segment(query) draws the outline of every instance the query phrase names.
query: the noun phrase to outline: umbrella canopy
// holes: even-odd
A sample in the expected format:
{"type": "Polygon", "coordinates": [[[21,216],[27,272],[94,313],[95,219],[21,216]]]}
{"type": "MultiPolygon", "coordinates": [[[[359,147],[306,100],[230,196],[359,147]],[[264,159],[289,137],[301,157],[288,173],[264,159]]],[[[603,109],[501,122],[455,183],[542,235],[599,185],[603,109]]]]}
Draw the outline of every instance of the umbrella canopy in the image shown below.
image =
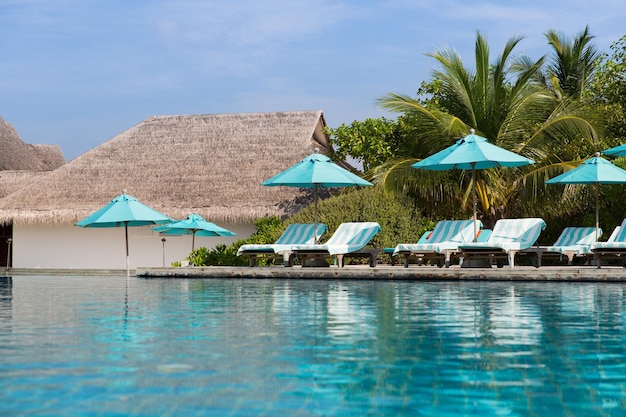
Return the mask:
{"type": "Polygon", "coordinates": [[[499,167],[516,167],[534,164],[534,161],[515,153],[499,147],[488,142],[486,138],[475,134],[474,129],[471,129],[469,135],[460,139],[454,144],[412,165],[412,168],[441,171],[456,169],[468,169],[472,170],[473,203],[474,235],[476,237],[477,229],[476,223],[477,217],[477,201],[475,187],[475,170],[499,167]]]}
{"type": "Polygon", "coordinates": [[[195,236],[205,236],[209,237],[222,236],[234,236],[237,234],[208,221],[207,221],[198,214],[192,213],[186,219],[155,227],[151,229],[163,235],[192,235],[192,252],[195,248],[195,236]]]}
{"type": "Polygon", "coordinates": [[[589,159],[577,167],[547,181],[546,184],[596,184],[596,240],[598,239],[599,231],[599,184],[621,184],[626,183],[626,171],[616,166],[596,153],[596,156],[589,159]]]}
{"type": "Polygon", "coordinates": [[[74,225],[81,227],[100,228],[121,227],[125,227],[127,277],[129,274],[129,256],[128,233],[128,227],[142,226],[166,223],[174,220],[157,211],[143,204],[133,197],[125,193],[115,197],[110,203],[74,225]]]}
{"type": "Polygon", "coordinates": [[[604,154],[611,156],[626,156],[626,144],[622,144],[622,145],[603,151],[604,154]]]}
{"type": "Polygon", "coordinates": [[[295,165],[279,173],[273,177],[263,182],[262,185],[267,186],[286,186],[302,188],[328,188],[352,186],[371,186],[371,183],[343,168],[337,165],[328,157],[317,153],[317,152],[306,157],[295,165]]]}
{"type": "Polygon", "coordinates": [[[317,148],[315,153],[308,156],[295,165],[279,173],[273,177],[263,182],[262,185],[267,186],[285,186],[301,188],[314,188],[315,192],[315,208],[314,213],[316,226],[318,222],[317,213],[318,188],[329,188],[353,186],[371,186],[371,183],[343,168],[334,163],[329,157],[319,154],[317,148]]]}

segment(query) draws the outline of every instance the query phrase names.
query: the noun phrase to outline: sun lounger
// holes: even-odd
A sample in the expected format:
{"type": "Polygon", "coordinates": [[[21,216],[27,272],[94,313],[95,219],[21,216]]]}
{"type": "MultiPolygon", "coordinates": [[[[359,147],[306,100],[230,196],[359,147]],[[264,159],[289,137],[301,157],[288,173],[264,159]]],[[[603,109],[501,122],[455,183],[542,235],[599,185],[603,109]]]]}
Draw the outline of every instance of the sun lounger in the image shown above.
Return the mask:
{"type": "Polygon", "coordinates": [[[476,242],[459,245],[459,251],[458,256],[463,257],[463,267],[471,267],[473,258],[486,258],[490,260],[506,258],[510,267],[513,268],[516,254],[525,250],[533,246],[537,240],[542,230],[545,229],[546,224],[544,220],[540,218],[522,218],[520,219],[501,219],[497,221],[488,240],[484,242],[476,242]]]}
{"type": "Polygon", "coordinates": [[[292,266],[296,256],[301,262],[304,267],[307,260],[324,258],[328,256],[336,256],[338,266],[343,267],[345,257],[365,257],[369,258],[369,265],[372,267],[376,266],[376,258],[383,249],[363,249],[380,230],[379,224],[374,222],[347,222],[340,225],[326,243],[322,244],[310,244],[292,245],[289,250],[290,252],[285,266],[292,266]]]}
{"type": "Polygon", "coordinates": [[[287,251],[295,244],[314,244],[323,234],[327,228],[325,224],[309,224],[290,224],[274,244],[246,244],[241,246],[236,255],[249,257],[249,266],[254,268],[257,256],[262,255],[269,257],[283,257],[287,256],[288,261],[288,255],[287,251]],[[317,229],[317,239],[315,237],[317,229]]]}
{"type": "MultiPolygon", "coordinates": [[[[416,257],[421,261],[428,259],[436,259],[439,267],[444,264],[448,268],[450,264],[451,256],[457,251],[460,244],[467,243],[474,241],[474,229],[473,220],[443,220],[438,222],[428,239],[427,243],[403,244],[397,245],[393,253],[394,256],[404,255],[404,267],[408,267],[410,257],[416,257]]],[[[478,228],[482,227],[482,223],[479,222],[478,228]]]]}
{"type": "MultiPolygon", "coordinates": [[[[590,246],[596,241],[596,231],[595,227],[566,227],[557,239],[552,246],[538,246],[532,247],[524,251],[525,254],[533,255],[536,260],[536,267],[540,267],[542,263],[542,258],[547,256],[552,257],[567,258],[567,264],[572,265],[575,257],[589,257],[591,254],[590,246]]],[[[602,230],[598,229],[598,236],[602,236],[602,230]]]]}
{"type": "MultiPolygon", "coordinates": [[[[391,265],[395,265],[395,260],[397,256],[394,252],[396,248],[394,247],[383,248],[383,253],[390,256],[391,261],[391,265]]],[[[429,231],[424,232],[420,238],[420,239],[415,243],[420,244],[428,243],[429,239],[432,235],[433,231],[429,229],[429,231]]]]}
{"type": "Polygon", "coordinates": [[[626,266],[626,219],[624,219],[620,226],[617,226],[609,238],[607,242],[596,242],[591,245],[590,249],[594,256],[595,261],[598,268],[601,268],[601,260],[604,258],[612,258],[621,260],[623,265],[626,266]]]}

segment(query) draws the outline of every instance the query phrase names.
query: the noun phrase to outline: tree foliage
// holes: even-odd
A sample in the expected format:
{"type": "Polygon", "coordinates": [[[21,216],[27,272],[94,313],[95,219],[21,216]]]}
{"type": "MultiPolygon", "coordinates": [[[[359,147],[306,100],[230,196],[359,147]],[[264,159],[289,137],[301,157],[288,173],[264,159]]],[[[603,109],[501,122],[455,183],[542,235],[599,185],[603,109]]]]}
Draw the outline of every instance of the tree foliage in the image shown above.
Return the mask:
{"type": "MultiPolygon", "coordinates": [[[[433,71],[433,81],[421,85],[419,92],[422,96],[416,98],[391,92],[378,101],[383,108],[408,116],[413,123],[412,136],[405,139],[414,143],[408,149],[419,150],[409,158],[386,162],[372,171],[371,176],[389,190],[401,190],[415,196],[422,202],[427,216],[439,217],[441,208],[457,202],[467,215],[471,213],[472,190],[471,177],[465,172],[432,173],[408,169],[412,163],[449,146],[468,133],[471,128],[497,145],[535,160],[536,164],[530,167],[489,169],[478,171],[476,181],[481,215],[485,224],[492,224],[498,218],[531,213],[550,198],[543,184],[548,175],[562,172],[570,161],[579,161],[597,151],[600,128],[596,113],[581,101],[573,97],[555,94],[539,82],[537,76],[545,67],[545,56],[533,61],[526,57],[514,57],[514,50],[523,38],[515,36],[507,41],[501,53],[492,62],[487,39],[477,32],[473,68],[467,67],[454,49],[443,49],[428,55],[436,60],[440,68],[433,71]]],[[[567,206],[550,206],[556,213],[567,206]]]]}
{"type": "Polygon", "coordinates": [[[345,160],[350,156],[362,164],[364,170],[366,171],[404,153],[404,126],[403,119],[389,120],[383,117],[378,119],[370,118],[360,121],[355,121],[348,125],[343,124],[335,129],[327,128],[336,157],[345,160]]]}
{"type": "Polygon", "coordinates": [[[584,98],[606,116],[606,135],[608,139],[608,143],[611,147],[626,142],[626,35],[621,38],[610,46],[611,53],[603,53],[595,63],[596,68],[594,78],[585,91],[584,98]]]}
{"type": "Polygon", "coordinates": [[[596,69],[595,63],[600,54],[595,45],[591,43],[593,36],[589,33],[589,28],[585,27],[573,40],[564,35],[552,30],[544,34],[553,50],[553,54],[544,79],[549,81],[546,86],[560,96],[564,95],[580,99],[592,80],[596,69]]]}

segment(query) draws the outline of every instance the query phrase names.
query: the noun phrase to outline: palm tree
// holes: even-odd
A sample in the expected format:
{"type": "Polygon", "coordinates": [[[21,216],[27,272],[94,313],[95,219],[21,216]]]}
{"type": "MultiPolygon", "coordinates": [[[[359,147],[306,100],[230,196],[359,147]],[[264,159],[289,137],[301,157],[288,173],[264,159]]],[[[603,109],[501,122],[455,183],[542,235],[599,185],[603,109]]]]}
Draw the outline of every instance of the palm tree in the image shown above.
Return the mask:
{"type": "Polygon", "coordinates": [[[512,53],[522,38],[512,37],[492,64],[487,41],[481,33],[477,33],[475,45],[475,70],[467,69],[457,52],[447,48],[430,54],[440,65],[442,69],[433,71],[434,95],[426,101],[399,94],[389,93],[378,101],[382,108],[408,115],[414,123],[415,158],[389,162],[372,171],[372,178],[392,190],[403,189],[418,197],[429,211],[425,214],[440,217],[442,207],[448,208],[456,201],[469,212],[471,184],[466,172],[431,173],[408,168],[417,160],[441,150],[467,134],[471,128],[497,145],[535,160],[537,165],[531,167],[480,170],[476,178],[480,209],[488,225],[501,216],[522,214],[531,207],[526,204],[529,197],[541,195],[546,174],[556,165],[596,151],[588,141],[597,139],[595,123],[586,116],[586,111],[579,101],[567,98],[559,99],[538,82],[536,76],[544,64],[544,57],[534,61],[524,58],[513,60],[512,53]],[[577,146],[569,146],[573,138],[577,146]],[[520,204],[524,196],[524,207],[520,204]]]}
{"type": "Polygon", "coordinates": [[[549,44],[553,49],[554,53],[550,64],[547,70],[547,80],[549,80],[549,87],[556,93],[560,95],[565,95],[579,99],[588,86],[593,77],[595,69],[594,63],[600,55],[595,45],[590,43],[594,37],[590,35],[588,26],[572,40],[554,30],[548,31],[545,35],[549,44]]]}

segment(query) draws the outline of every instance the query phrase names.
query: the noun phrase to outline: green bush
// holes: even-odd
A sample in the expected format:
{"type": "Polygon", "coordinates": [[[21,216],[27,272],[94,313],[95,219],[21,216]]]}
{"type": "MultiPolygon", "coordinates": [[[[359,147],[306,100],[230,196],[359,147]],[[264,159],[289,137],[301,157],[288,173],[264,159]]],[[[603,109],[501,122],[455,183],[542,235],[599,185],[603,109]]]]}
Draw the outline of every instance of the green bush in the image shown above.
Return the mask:
{"type": "Polygon", "coordinates": [[[205,247],[200,247],[192,252],[187,259],[190,261],[190,265],[197,266],[230,265],[241,265],[240,258],[236,255],[237,249],[231,245],[232,246],[227,246],[224,244],[217,244],[214,249],[209,250],[205,247]]]}
{"type": "MultiPolygon", "coordinates": [[[[318,202],[318,221],[327,225],[328,231],[322,238],[322,242],[326,241],[341,223],[370,221],[379,222],[382,231],[374,237],[368,246],[377,248],[394,247],[399,243],[407,243],[416,242],[424,231],[432,229],[437,222],[420,217],[412,202],[408,198],[401,196],[391,197],[377,187],[365,187],[360,189],[350,188],[341,190],[334,195],[318,202]]],[[[314,204],[311,205],[283,221],[276,217],[260,218],[254,224],[258,231],[247,239],[238,240],[229,246],[217,245],[215,249],[199,248],[190,255],[188,259],[192,265],[200,266],[211,265],[224,265],[243,266],[248,264],[247,258],[235,256],[238,249],[242,244],[262,244],[275,242],[290,223],[314,223],[314,204]]],[[[256,265],[282,264],[282,259],[258,257],[256,265]]]]}
{"type": "MultiPolygon", "coordinates": [[[[278,217],[271,217],[269,218],[260,218],[254,224],[257,230],[257,232],[248,238],[236,241],[230,245],[218,244],[215,248],[210,250],[205,247],[198,248],[187,258],[191,265],[198,266],[223,265],[240,266],[248,266],[247,258],[241,256],[237,256],[237,250],[244,244],[254,244],[273,243],[280,235],[286,226],[283,223],[278,217]]],[[[259,258],[257,265],[265,265],[276,260],[259,258]]]]}
{"type": "MultiPolygon", "coordinates": [[[[319,222],[327,224],[328,232],[322,239],[323,241],[330,237],[340,224],[346,222],[377,222],[381,227],[381,232],[374,237],[368,246],[380,248],[395,246],[399,243],[415,242],[423,232],[430,229],[434,226],[434,222],[420,217],[410,200],[403,196],[391,197],[378,187],[365,187],[358,189],[345,189],[336,195],[318,203],[318,212],[319,222]]],[[[290,217],[288,223],[308,223],[313,222],[314,214],[313,207],[309,207],[290,217]]]]}

